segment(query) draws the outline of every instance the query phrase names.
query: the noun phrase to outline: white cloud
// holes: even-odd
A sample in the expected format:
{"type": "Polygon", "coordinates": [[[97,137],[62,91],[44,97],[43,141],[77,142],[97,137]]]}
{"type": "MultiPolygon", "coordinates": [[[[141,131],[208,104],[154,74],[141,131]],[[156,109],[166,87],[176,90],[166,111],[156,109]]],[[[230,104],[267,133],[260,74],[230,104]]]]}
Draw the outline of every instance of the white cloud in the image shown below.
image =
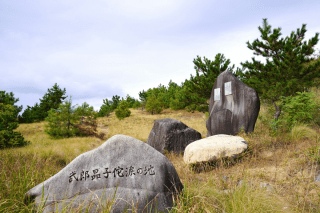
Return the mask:
{"type": "Polygon", "coordinates": [[[23,105],[32,105],[36,102],[56,83],[62,88],[66,88],[68,95],[72,95],[74,104],[86,102],[98,109],[105,97],[110,99],[114,95],[139,97],[138,92],[149,88],[156,87],[160,84],[167,85],[170,79],[179,84],[186,79],[195,74],[193,60],[197,55],[214,60],[216,53],[222,53],[237,66],[254,56],[252,51],[248,49],[246,43],[260,37],[260,33],[257,28],[262,24],[262,18],[267,18],[272,27],[282,27],[283,36],[289,35],[291,31],[301,27],[302,23],[307,23],[307,38],[314,36],[315,32],[319,32],[320,26],[317,20],[318,14],[317,10],[318,1],[256,1],[210,1],[206,0],[194,1],[171,1],[167,0],[161,1],[133,0],[117,1],[38,1],[28,2],[12,0],[4,3],[4,9],[0,10],[0,90],[13,91],[23,105]]]}

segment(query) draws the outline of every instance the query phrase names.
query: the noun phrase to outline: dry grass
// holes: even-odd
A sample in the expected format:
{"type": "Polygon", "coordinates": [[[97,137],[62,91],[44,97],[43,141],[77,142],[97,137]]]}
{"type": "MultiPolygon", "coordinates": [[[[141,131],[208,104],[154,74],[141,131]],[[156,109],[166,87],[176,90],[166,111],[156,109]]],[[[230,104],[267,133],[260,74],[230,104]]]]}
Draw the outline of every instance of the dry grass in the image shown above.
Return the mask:
{"type": "MultiPolygon", "coordinates": [[[[176,198],[176,206],[173,212],[320,212],[320,188],[314,181],[320,161],[319,150],[319,130],[303,125],[295,127],[290,133],[282,132],[274,135],[268,125],[269,119],[266,106],[262,106],[256,125],[254,133],[250,134],[239,134],[249,143],[249,149],[242,158],[235,162],[223,161],[217,163],[213,166],[208,166],[205,171],[197,173],[184,163],[183,156],[170,153],[166,155],[175,167],[185,187],[185,192],[182,197],[176,198]],[[267,183],[273,188],[264,188],[259,185],[267,183]],[[243,184],[238,186],[242,179],[243,184]]],[[[0,175],[1,179],[0,188],[0,210],[21,211],[29,208],[22,204],[23,194],[28,190],[56,173],[77,156],[82,153],[93,149],[102,144],[107,138],[103,140],[91,137],[78,137],[56,140],[50,139],[44,132],[44,122],[32,124],[21,124],[18,129],[32,144],[26,147],[4,150],[0,150],[0,175]],[[11,197],[12,202],[6,198],[14,188],[16,194],[11,197]],[[14,177],[19,175],[23,182],[14,177]]],[[[108,117],[98,118],[98,131],[106,133],[109,138],[117,134],[124,134],[146,142],[155,119],[171,118],[179,120],[201,133],[202,137],[206,137],[205,115],[199,112],[189,113],[183,110],[178,111],[164,110],[160,115],[151,115],[142,110],[131,110],[131,116],[120,121],[112,114],[108,117]]]]}
{"type": "Polygon", "coordinates": [[[158,119],[170,118],[179,120],[181,121],[190,127],[198,131],[202,134],[202,137],[206,137],[205,117],[203,113],[197,112],[193,113],[189,113],[183,110],[174,111],[167,109],[163,110],[161,114],[156,115],[152,115],[144,111],[131,109],[131,116],[123,120],[119,120],[115,117],[114,113],[111,113],[111,116],[103,118],[99,118],[100,125],[108,127],[108,138],[114,135],[119,134],[124,134],[138,139],[142,141],[146,142],[155,120],[158,119]]]}

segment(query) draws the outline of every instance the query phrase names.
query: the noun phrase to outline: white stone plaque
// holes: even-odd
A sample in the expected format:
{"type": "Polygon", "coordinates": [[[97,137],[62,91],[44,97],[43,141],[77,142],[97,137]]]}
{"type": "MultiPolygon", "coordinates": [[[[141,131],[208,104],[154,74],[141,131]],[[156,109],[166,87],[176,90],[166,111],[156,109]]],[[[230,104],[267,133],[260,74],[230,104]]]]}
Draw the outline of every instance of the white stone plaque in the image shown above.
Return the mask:
{"type": "Polygon", "coordinates": [[[214,101],[219,101],[220,99],[220,88],[216,88],[215,90],[214,88],[214,101]]]}
{"type": "Polygon", "coordinates": [[[229,82],[227,82],[223,85],[225,85],[225,95],[229,95],[232,94],[231,85],[231,81],[229,82]]]}

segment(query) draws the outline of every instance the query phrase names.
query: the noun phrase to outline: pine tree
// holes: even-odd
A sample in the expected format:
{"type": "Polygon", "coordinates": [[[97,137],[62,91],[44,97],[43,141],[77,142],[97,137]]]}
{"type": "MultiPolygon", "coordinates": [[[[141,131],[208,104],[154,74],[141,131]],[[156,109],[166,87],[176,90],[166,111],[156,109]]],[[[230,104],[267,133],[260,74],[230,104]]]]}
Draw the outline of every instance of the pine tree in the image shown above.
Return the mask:
{"type": "MultiPolygon", "coordinates": [[[[202,57],[197,56],[197,58],[193,60],[195,71],[196,69],[196,76],[192,76],[192,73],[190,76],[190,80],[186,81],[185,84],[188,88],[190,92],[195,93],[201,98],[210,99],[212,89],[213,85],[216,80],[217,76],[222,72],[228,69],[229,69],[230,72],[233,72],[234,66],[230,67],[230,59],[226,59],[223,54],[219,53],[215,56],[215,60],[213,61],[210,60],[205,57],[203,57],[203,62],[201,58],[202,57]]],[[[232,73],[236,76],[238,75],[234,73],[232,73]]],[[[206,102],[202,104],[207,104],[206,102]]]]}
{"type": "Polygon", "coordinates": [[[160,103],[157,99],[155,95],[150,96],[152,97],[148,97],[145,107],[148,113],[149,111],[152,115],[156,113],[160,113],[162,110],[162,106],[161,108],[160,103]]]}
{"type": "Polygon", "coordinates": [[[132,108],[137,109],[142,107],[141,102],[139,100],[135,100],[135,102],[132,107],[132,108]]]}
{"type": "Polygon", "coordinates": [[[129,109],[129,103],[127,101],[123,100],[122,100],[119,105],[117,109],[115,110],[115,114],[118,119],[121,120],[125,118],[125,117],[129,117],[131,115],[131,111],[129,109]]]}
{"type": "Polygon", "coordinates": [[[103,104],[100,108],[99,112],[98,113],[98,117],[100,117],[109,116],[112,111],[112,106],[113,102],[107,99],[103,99],[103,104]]]}
{"type": "Polygon", "coordinates": [[[81,121],[80,123],[82,124],[85,118],[85,117],[90,116],[92,116],[94,111],[93,107],[88,104],[89,103],[84,102],[81,106],[77,107],[75,111],[76,114],[81,117],[81,121]]]}
{"type": "Polygon", "coordinates": [[[41,109],[38,103],[37,103],[32,107],[31,108],[28,104],[27,106],[27,110],[26,108],[20,117],[20,114],[18,117],[19,119],[19,123],[28,123],[39,122],[41,121],[41,117],[42,113],[41,109]]]}
{"type": "Polygon", "coordinates": [[[20,106],[15,105],[15,103],[19,101],[19,98],[14,98],[14,94],[12,92],[8,93],[7,93],[4,91],[0,91],[0,103],[4,103],[2,104],[6,105],[8,104],[14,107],[15,111],[15,113],[14,113],[17,118],[18,116],[18,115],[22,110],[23,106],[22,105],[20,106]]]}
{"type": "Polygon", "coordinates": [[[171,99],[170,108],[174,110],[185,109],[185,108],[189,111],[193,112],[193,111],[198,109],[198,106],[201,106],[204,102],[207,106],[205,98],[202,98],[197,94],[191,91],[186,85],[187,85],[189,81],[187,80],[185,80],[180,87],[175,90],[175,93],[171,99]]]}
{"type": "Polygon", "coordinates": [[[30,144],[30,142],[25,140],[21,133],[20,132],[12,131],[15,129],[19,126],[18,119],[16,114],[18,109],[14,107],[10,104],[8,104],[0,103],[0,149],[15,147],[24,146],[30,144]]]}
{"type": "Polygon", "coordinates": [[[114,110],[118,108],[120,101],[120,96],[116,95],[112,97],[112,105],[111,106],[112,110],[114,110]]]}
{"type": "Polygon", "coordinates": [[[79,135],[79,129],[74,126],[75,124],[79,123],[81,119],[80,118],[79,114],[74,113],[75,111],[75,106],[72,106],[71,96],[69,100],[70,101],[65,101],[64,103],[60,104],[58,108],[56,109],[52,108],[48,111],[48,115],[45,120],[48,122],[45,126],[45,132],[51,136],[51,137],[56,138],[73,137],[71,136],[79,135]]]}
{"type": "Polygon", "coordinates": [[[44,95],[42,99],[40,99],[40,107],[41,109],[40,120],[44,120],[48,115],[48,111],[51,109],[57,109],[62,102],[63,100],[67,98],[67,96],[64,96],[66,92],[66,91],[65,87],[62,91],[56,82],[55,85],[50,89],[48,89],[47,93],[44,95]]]}
{"type": "Polygon", "coordinates": [[[143,90],[140,92],[139,93],[139,98],[141,102],[141,109],[142,111],[145,107],[147,98],[147,92],[143,90]]]}
{"type": "Polygon", "coordinates": [[[129,96],[129,95],[128,93],[125,100],[128,102],[129,106],[129,108],[132,108],[135,102],[135,99],[134,98],[129,96]]]}
{"type": "Polygon", "coordinates": [[[31,117],[31,112],[32,114],[31,109],[32,109],[28,104],[27,107],[24,111],[21,116],[19,114],[18,119],[19,123],[32,123],[33,121],[31,117]]]}
{"type": "Polygon", "coordinates": [[[238,73],[241,75],[241,79],[249,86],[254,88],[259,94],[261,98],[271,102],[274,106],[276,110],[274,117],[276,121],[281,113],[281,105],[276,102],[281,101],[281,97],[285,97],[294,96],[297,92],[301,92],[313,86],[313,79],[317,78],[320,74],[319,69],[320,65],[320,61],[306,66],[304,65],[313,60],[309,58],[314,52],[314,47],[318,42],[319,33],[316,33],[315,37],[309,39],[308,43],[303,41],[306,31],[306,24],[303,24],[301,30],[298,28],[296,32],[292,32],[291,35],[280,39],[281,33],[281,27],[271,30],[271,25],[268,24],[267,19],[263,19],[263,26],[258,28],[261,34],[262,41],[257,39],[251,43],[247,41],[247,47],[254,51],[254,55],[260,55],[266,58],[266,62],[265,64],[260,61],[256,61],[254,57],[252,58],[252,62],[241,63],[243,67],[249,69],[244,73],[238,73]]]}

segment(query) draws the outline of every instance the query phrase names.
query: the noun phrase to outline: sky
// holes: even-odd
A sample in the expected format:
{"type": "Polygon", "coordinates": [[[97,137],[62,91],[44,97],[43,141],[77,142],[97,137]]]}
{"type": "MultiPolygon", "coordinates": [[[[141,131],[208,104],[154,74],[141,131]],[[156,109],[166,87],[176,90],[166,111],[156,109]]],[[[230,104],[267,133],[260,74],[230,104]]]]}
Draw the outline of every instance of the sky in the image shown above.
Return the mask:
{"type": "MultiPolygon", "coordinates": [[[[0,0],[0,91],[13,92],[15,98],[19,98],[18,106],[23,105],[23,110],[39,101],[56,82],[61,89],[65,88],[68,99],[71,95],[73,105],[86,102],[97,111],[103,103],[103,99],[118,95],[123,98],[128,94],[138,100],[140,91],[156,87],[160,84],[167,86],[170,80],[179,84],[190,78],[190,74],[195,75],[193,60],[198,56],[214,60],[216,54],[221,53],[237,67],[241,67],[240,62],[251,61],[252,56],[260,60],[265,60],[254,55],[247,47],[246,41],[252,42],[261,35],[258,29],[262,24],[263,18],[267,18],[272,28],[281,27],[282,37],[288,36],[306,23],[305,41],[311,38],[320,30],[319,12],[320,0],[223,0],[163,0],[159,1],[149,0],[31,0],[0,0]]],[[[318,53],[320,48],[319,42],[316,47],[318,53]]]]}

